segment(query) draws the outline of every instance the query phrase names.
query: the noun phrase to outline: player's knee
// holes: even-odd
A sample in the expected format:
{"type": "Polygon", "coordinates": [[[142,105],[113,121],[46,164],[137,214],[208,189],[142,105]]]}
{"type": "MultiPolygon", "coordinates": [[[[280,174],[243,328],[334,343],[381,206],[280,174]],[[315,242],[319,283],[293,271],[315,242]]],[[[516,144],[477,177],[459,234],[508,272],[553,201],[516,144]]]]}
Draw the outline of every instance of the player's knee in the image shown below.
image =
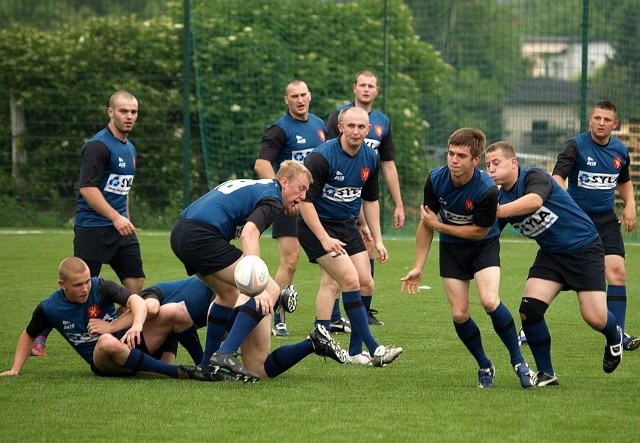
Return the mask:
{"type": "Polygon", "coordinates": [[[542,301],[534,298],[527,297],[523,297],[519,309],[520,317],[523,324],[530,325],[536,324],[543,320],[546,311],[549,305],[542,301]]]}

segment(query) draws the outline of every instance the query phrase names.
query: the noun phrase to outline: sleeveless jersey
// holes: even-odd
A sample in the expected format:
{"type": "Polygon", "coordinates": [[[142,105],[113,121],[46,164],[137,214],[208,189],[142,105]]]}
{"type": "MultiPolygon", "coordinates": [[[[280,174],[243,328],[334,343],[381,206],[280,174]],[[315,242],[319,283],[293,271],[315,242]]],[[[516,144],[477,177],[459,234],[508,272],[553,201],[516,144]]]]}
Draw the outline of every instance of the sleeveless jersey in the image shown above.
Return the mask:
{"type": "Polygon", "coordinates": [[[162,295],[161,304],[184,302],[187,310],[196,327],[199,328],[206,326],[209,307],[215,296],[209,287],[198,278],[194,276],[189,278],[174,281],[162,282],[154,285],[150,289],[157,288],[162,295]]]}
{"type": "Polygon", "coordinates": [[[506,204],[518,199],[527,193],[526,184],[527,175],[533,173],[544,174],[552,184],[552,190],[543,203],[542,207],[535,212],[524,215],[512,217],[507,220],[518,231],[524,236],[534,239],[543,251],[550,253],[567,252],[579,250],[589,245],[598,238],[598,231],[589,217],[576,203],[562,187],[545,171],[535,168],[521,168],[517,182],[510,190],[501,189],[499,204],[506,204]]]}
{"type": "MultiPolygon", "coordinates": [[[[83,146],[85,150],[88,144],[94,142],[101,142],[107,147],[110,153],[110,160],[104,171],[98,187],[106,200],[120,215],[127,217],[127,198],[132,185],[136,168],[136,151],[134,145],[128,140],[124,143],[116,138],[109,129],[105,128],[99,132],[83,146]]],[[[94,210],[78,192],[77,201],[77,209],[75,221],[76,226],[88,227],[111,226],[111,221],[94,210]]],[[[79,175],[82,176],[82,167],[79,175]]]]}
{"type": "Polygon", "coordinates": [[[618,138],[611,136],[609,142],[606,146],[600,146],[594,142],[588,131],[573,138],[577,146],[577,162],[568,177],[568,192],[582,209],[588,214],[597,214],[611,211],[614,207],[615,192],[621,169],[630,165],[628,149],[618,138]]]}
{"type": "MultiPolygon", "coordinates": [[[[471,181],[460,187],[454,186],[450,178],[450,171],[447,165],[432,170],[425,185],[424,202],[433,211],[437,213],[441,222],[450,225],[456,225],[461,226],[474,224],[483,227],[490,227],[485,239],[497,236],[500,232],[495,216],[498,199],[497,187],[488,174],[476,168],[471,181]]],[[[440,233],[440,240],[444,242],[468,242],[468,240],[440,233]]]]}
{"type": "Polygon", "coordinates": [[[286,160],[293,160],[302,164],[306,156],[316,147],[327,140],[327,130],[325,124],[320,118],[313,114],[309,113],[307,121],[301,121],[294,118],[288,113],[286,113],[270,127],[277,126],[284,132],[286,139],[286,145],[280,147],[277,157],[272,163],[275,173],[279,170],[281,163],[286,160]]]}
{"type": "MultiPolygon", "coordinates": [[[[316,192],[319,185],[323,188],[315,196],[313,192],[307,194],[309,201],[313,201],[320,220],[329,220],[342,221],[350,219],[357,220],[359,215],[362,202],[362,191],[366,184],[375,181],[377,190],[378,158],[374,151],[363,146],[359,149],[355,156],[348,155],[341,147],[339,137],[328,141],[315,148],[305,161],[305,165],[311,170],[316,192]],[[327,171],[320,171],[317,162],[311,157],[320,156],[325,160],[328,167],[327,171]]],[[[374,200],[378,200],[376,195],[374,200]]]]}
{"type": "Polygon", "coordinates": [[[106,291],[108,293],[100,293],[100,277],[92,277],[91,281],[92,285],[87,301],[83,303],[75,303],[68,300],[61,288],[41,302],[41,306],[50,324],[49,326],[59,331],[65,339],[84,360],[91,364],[93,360],[93,352],[99,336],[88,333],[87,326],[90,319],[95,318],[110,321],[118,317],[114,303],[126,304],[126,299],[115,300],[117,294],[106,291]]]}
{"type": "MultiPolygon", "coordinates": [[[[216,227],[225,239],[229,241],[239,235],[248,218],[263,200],[271,200],[279,209],[278,214],[283,208],[283,204],[280,185],[278,181],[274,179],[251,180],[247,179],[238,179],[224,182],[196,200],[181,212],[181,218],[195,221],[216,227]]],[[[257,226],[265,230],[274,220],[267,220],[267,226],[257,226]]]]}

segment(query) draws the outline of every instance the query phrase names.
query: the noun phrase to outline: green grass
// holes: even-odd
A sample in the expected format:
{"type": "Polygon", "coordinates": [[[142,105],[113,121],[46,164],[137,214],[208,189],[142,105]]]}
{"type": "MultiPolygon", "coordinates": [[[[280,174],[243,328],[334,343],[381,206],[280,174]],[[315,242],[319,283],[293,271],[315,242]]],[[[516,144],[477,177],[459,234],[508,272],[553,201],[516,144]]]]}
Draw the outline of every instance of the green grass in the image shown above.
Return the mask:
{"type": "MultiPolygon", "coordinates": [[[[637,399],[640,392],[640,351],[626,354],[620,367],[610,376],[601,371],[603,337],[581,321],[574,292],[561,293],[546,315],[552,333],[554,365],[559,376],[560,387],[522,390],[508,362],[508,357],[473,292],[472,312],[483,333],[484,344],[497,369],[496,388],[489,390],[476,389],[476,364],[456,337],[437,271],[437,252],[428,261],[423,283],[432,287],[413,297],[399,292],[399,280],[413,263],[414,244],[411,239],[387,239],[391,261],[376,267],[377,291],[373,302],[386,326],[372,328],[380,343],[402,345],[406,351],[393,365],[382,368],[341,366],[312,355],[278,378],[249,385],[238,383],[204,383],[156,378],[112,379],[97,378],[55,331],[48,340],[48,358],[29,358],[19,377],[0,377],[0,441],[263,441],[267,442],[356,441],[637,441],[640,425],[637,399]]],[[[16,342],[38,301],[56,289],[56,268],[61,259],[72,253],[72,232],[50,231],[18,235],[0,232],[0,325],[0,370],[10,369],[16,342]]],[[[537,248],[532,241],[503,241],[502,301],[516,314],[527,271],[537,248]]],[[[274,346],[303,339],[312,327],[314,302],[319,280],[318,269],[302,260],[295,280],[300,297],[297,313],[287,316],[292,338],[272,340],[274,346]]],[[[170,250],[167,232],[140,234],[148,283],[184,277],[184,270],[170,250]]],[[[627,323],[629,332],[640,332],[639,280],[637,270],[640,248],[629,244],[627,257],[630,295],[627,323]]],[[[263,255],[272,272],[277,265],[274,243],[268,236],[262,241],[263,255]]],[[[347,347],[349,336],[337,335],[340,342],[347,347]]],[[[188,356],[183,350],[177,360],[188,363],[188,356]]],[[[108,266],[102,275],[115,278],[108,266]]],[[[525,347],[525,357],[533,364],[529,350],[525,347]]]]}

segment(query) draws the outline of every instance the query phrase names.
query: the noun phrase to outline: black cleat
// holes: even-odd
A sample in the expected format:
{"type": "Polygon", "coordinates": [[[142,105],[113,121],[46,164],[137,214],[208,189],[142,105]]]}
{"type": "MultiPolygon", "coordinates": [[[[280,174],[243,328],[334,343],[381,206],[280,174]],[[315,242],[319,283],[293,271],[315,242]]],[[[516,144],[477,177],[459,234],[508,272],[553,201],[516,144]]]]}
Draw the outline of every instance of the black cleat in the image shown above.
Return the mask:
{"type": "Polygon", "coordinates": [[[277,305],[279,305],[284,311],[288,313],[292,313],[296,310],[297,306],[297,300],[298,294],[295,289],[294,285],[289,285],[281,290],[278,301],[277,305]]]}
{"type": "Polygon", "coordinates": [[[330,334],[324,326],[318,324],[309,334],[308,338],[312,343],[315,353],[318,355],[331,358],[341,364],[345,363],[349,354],[340,347],[338,343],[334,341],[330,334]]]}
{"type": "Polygon", "coordinates": [[[214,353],[210,360],[208,370],[216,374],[220,372],[224,375],[230,377],[234,377],[238,380],[254,383],[259,380],[259,376],[243,367],[243,366],[238,359],[236,354],[230,353],[220,354],[214,353]]]}
{"type": "Polygon", "coordinates": [[[376,318],[374,314],[378,314],[378,311],[374,309],[370,309],[368,312],[368,321],[369,325],[373,325],[380,326],[384,325],[384,323],[376,318]]]}
{"type": "Polygon", "coordinates": [[[619,342],[614,345],[605,345],[603,361],[603,368],[604,372],[609,373],[613,372],[617,367],[621,361],[623,350],[623,337],[624,337],[622,329],[618,325],[617,330],[618,335],[619,333],[619,342]]]}
{"type": "Polygon", "coordinates": [[[537,374],[537,381],[536,386],[538,387],[551,386],[558,386],[559,384],[557,376],[554,373],[553,375],[546,373],[540,370],[537,374]]]}

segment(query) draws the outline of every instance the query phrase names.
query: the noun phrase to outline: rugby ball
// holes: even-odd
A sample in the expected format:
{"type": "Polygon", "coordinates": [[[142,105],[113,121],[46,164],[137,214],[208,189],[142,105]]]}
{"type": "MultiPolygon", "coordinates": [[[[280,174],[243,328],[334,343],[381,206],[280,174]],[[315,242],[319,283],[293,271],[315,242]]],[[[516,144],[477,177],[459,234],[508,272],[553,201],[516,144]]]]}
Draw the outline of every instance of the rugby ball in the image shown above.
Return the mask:
{"type": "Polygon", "coordinates": [[[236,287],[243,293],[252,297],[261,293],[266,287],[269,281],[269,273],[268,268],[264,261],[259,257],[254,255],[248,255],[241,258],[237,264],[234,271],[234,279],[236,287]]]}

